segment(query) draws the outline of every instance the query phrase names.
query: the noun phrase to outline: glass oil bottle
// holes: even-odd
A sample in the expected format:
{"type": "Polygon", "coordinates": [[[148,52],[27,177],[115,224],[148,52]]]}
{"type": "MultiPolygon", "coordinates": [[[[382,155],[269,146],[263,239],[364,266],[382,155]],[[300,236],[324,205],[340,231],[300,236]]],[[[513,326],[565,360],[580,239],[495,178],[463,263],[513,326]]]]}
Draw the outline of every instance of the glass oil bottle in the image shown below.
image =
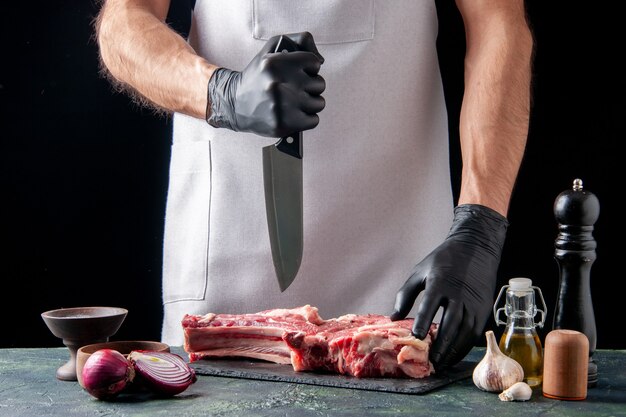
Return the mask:
{"type": "Polygon", "coordinates": [[[506,325],[505,330],[500,339],[499,348],[503,353],[519,362],[524,371],[524,381],[532,388],[540,386],[543,380],[543,350],[541,342],[536,330],[536,326],[543,327],[546,316],[546,306],[540,289],[532,285],[532,281],[528,278],[513,278],[509,280],[509,284],[502,287],[494,305],[494,315],[497,325],[506,325]],[[535,301],[535,290],[539,293],[543,306],[543,310],[537,308],[535,301]],[[499,301],[506,290],[505,308],[497,308],[499,301]],[[507,318],[506,322],[499,319],[499,315],[503,310],[507,318]],[[537,312],[541,313],[541,320],[536,324],[534,320],[537,312]]]}

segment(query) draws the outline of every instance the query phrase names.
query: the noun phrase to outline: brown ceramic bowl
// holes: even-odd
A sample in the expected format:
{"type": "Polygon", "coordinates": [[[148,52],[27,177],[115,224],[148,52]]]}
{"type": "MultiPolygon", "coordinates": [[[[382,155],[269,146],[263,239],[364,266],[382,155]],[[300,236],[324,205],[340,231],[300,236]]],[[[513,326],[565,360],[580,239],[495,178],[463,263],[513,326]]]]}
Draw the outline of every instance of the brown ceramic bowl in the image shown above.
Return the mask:
{"type": "Polygon", "coordinates": [[[57,379],[73,381],[77,380],[76,369],[76,363],[77,349],[84,345],[108,342],[110,336],[116,333],[125,319],[128,310],[117,307],[94,306],[90,307],[82,307],[62,308],[43,312],[41,316],[52,333],[63,340],[63,344],[67,346],[70,354],[69,361],[57,369],[56,373],[57,379]]]}
{"type": "Polygon", "coordinates": [[[56,337],[66,340],[90,341],[93,343],[105,341],[118,331],[128,312],[126,308],[97,306],[95,307],[83,307],[63,308],[47,311],[40,314],[45,323],[56,337]]]}
{"type": "Polygon", "coordinates": [[[76,365],[76,371],[79,384],[84,388],[82,381],[82,370],[87,359],[95,352],[101,349],[113,349],[127,356],[132,350],[144,350],[165,352],[169,352],[170,350],[168,345],[160,342],[152,341],[115,341],[109,342],[92,344],[81,347],[77,352],[76,365]]]}

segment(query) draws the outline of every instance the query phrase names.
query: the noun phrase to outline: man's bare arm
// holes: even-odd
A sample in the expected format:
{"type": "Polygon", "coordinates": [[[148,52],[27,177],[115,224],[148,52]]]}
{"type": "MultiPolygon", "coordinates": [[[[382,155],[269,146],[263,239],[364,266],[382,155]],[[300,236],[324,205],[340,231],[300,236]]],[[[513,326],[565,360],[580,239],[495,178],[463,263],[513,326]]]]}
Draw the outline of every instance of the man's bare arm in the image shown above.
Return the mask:
{"type": "Polygon", "coordinates": [[[201,119],[205,118],[207,103],[207,84],[216,67],[199,56],[195,52],[181,36],[166,25],[165,21],[171,0],[106,0],[96,20],[96,33],[103,67],[115,84],[140,100],[156,109],[167,112],[179,112],[201,119]]]}
{"type": "Polygon", "coordinates": [[[490,207],[506,217],[512,192],[523,156],[526,144],[529,123],[531,71],[533,48],[533,38],[527,23],[523,0],[457,0],[457,5],[463,17],[466,33],[465,88],[460,120],[460,134],[463,165],[459,204],[473,203],[490,207]]]}

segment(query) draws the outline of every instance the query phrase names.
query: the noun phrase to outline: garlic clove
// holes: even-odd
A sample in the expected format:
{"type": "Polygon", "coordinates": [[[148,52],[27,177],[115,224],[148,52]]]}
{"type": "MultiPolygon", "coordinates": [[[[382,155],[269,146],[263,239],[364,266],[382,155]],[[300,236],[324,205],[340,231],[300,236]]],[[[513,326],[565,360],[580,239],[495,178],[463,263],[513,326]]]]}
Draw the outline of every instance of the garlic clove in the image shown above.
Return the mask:
{"type": "Polygon", "coordinates": [[[501,392],[507,389],[517,382],[523,381],[524,373],[522,366],[518,362],[501,352],[496,341],[493,331],[490,330],[485,333],[487,341],[487,347],[485,355],[482,360],[478,363],[473,372],[473,382],[479,389],[490,392],[501,392]]]}
{"type": "Polygon", "coordinates": [[[499,394],[500,401],[526,401],[530,399],[532,395],[532,389],[527,383],[523,382],[517,382],[499,394]]]}

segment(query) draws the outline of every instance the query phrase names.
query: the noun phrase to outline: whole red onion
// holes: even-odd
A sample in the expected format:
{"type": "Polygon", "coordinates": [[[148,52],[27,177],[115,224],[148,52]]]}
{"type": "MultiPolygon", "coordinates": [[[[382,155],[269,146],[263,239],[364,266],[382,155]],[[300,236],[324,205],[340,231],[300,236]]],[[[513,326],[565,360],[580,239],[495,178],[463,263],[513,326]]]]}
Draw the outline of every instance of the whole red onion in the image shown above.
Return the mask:
{"type": "Polygon", "coordinates": [[[134,369],[124,355],[115,350],[109,349],[100,349],[92,354],[85,362],[82,372],[82,376],[84,388],[93,396],[99,399],[110,399],[118,395],[126,386],[128,382],[133,380],[135,375],[134,369]]]}

